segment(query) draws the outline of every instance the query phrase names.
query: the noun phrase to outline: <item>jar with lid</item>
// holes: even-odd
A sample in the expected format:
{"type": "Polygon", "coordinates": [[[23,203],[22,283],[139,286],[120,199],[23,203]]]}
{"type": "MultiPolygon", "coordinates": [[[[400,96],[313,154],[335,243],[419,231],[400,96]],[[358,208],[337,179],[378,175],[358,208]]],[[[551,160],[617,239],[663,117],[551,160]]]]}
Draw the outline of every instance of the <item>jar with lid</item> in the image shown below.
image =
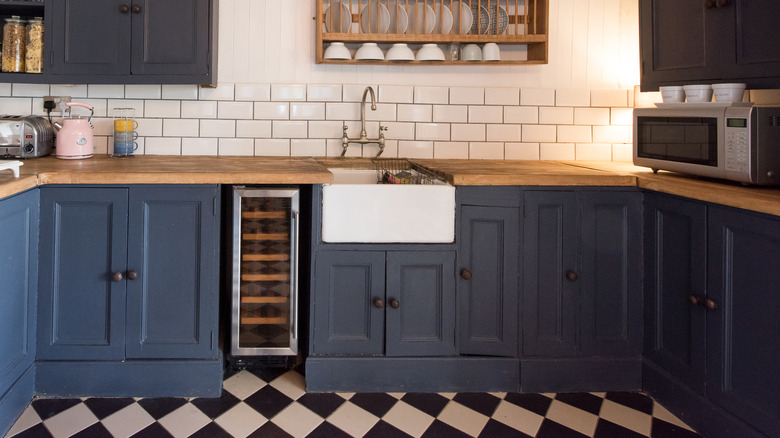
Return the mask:
{"type": "Polygon", "coordinates": [[[43,65],[43,37],[44,27],[42,17],[36,17],[28,21],[27,28],[27,37],[25,61],[25,71],[28,73],[42,73],[43,65]]]}
{"type": "Polygon", "coordinates": [[[3,29],[2,66],[2,72],[25,72],[25,67],[26,29],[25,24],[26,22],[18,16],[13,16],[5,19],[6,22],[3,29]]]}

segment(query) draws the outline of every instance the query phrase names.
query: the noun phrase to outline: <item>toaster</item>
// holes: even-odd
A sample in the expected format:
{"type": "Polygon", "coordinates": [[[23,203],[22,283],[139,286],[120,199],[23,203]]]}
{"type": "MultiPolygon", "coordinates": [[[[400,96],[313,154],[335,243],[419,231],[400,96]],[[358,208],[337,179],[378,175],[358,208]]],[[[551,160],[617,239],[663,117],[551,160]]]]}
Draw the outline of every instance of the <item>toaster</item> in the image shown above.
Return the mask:
{"type": "Polygon", "coordinates": [[[54,146],[54,134],[52,125],[45,117],[37,116],[0,115],[0,158],[32,158],[45,156],[52,153],[54,146]]]}

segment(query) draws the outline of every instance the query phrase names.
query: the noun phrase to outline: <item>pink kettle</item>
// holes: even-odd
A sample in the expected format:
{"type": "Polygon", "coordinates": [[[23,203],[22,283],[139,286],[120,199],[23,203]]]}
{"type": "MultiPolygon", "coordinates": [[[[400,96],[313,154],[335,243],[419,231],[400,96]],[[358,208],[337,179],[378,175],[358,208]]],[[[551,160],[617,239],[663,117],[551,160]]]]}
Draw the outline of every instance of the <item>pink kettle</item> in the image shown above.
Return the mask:
{"type": "Polygon", "coordinates": [[[91,120],[94,110],[92,106],[85,103],[75,102],[66,102],[71,112],[71,117],[64,119],[61,125],[58,122],[53,124],[58,130],[56,137],[56,157],[62,159],[81,159],[93,157],[93,127],[91,120]],[[90,115],[88,119],[83,119],[79,116],[72,116],[73,106],[79,106],[90,110],[90,115]]]}

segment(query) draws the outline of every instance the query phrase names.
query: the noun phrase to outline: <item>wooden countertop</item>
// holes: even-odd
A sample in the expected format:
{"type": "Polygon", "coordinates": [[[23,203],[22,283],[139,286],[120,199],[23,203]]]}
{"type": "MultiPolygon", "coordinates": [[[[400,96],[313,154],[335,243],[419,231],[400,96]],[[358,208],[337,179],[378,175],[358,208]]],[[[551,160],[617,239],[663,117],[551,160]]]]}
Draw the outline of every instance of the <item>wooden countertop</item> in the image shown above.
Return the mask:
{"type": "MultiPolygon", "coordinates": [[[[10,171],[0,173],[0,199],[42,184],[285,184],[319,184],[332,182],[333,175],[326,169],[336,167],[371,168],[371,160],[362,158],[250,157],[138,156],[126,159],[114,159],[104,155],[84,160],[64,160],[48,157],[26,160],[20,170],[21,178],[14,178],[10,171]]],[[[687,176],[668,172],[653,174],[651,170],[622,162],[463,160],[410,160],[424,166],[454,185],[588,186],[614,186],[637,187],[704,201],[780,216],[780,188],[746,187],[738,183],[687,176]]]]}

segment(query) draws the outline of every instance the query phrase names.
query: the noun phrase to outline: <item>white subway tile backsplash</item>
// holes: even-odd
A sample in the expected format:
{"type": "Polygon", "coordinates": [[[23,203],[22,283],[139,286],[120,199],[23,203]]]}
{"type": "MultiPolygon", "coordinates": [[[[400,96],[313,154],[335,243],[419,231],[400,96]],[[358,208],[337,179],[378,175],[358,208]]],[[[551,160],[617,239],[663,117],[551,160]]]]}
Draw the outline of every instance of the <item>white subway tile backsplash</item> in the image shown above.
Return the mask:
{"type": "Polygon", "coordinates": [[[629,108],[611,108],[611,117],[610,124],[612,125],[633,126],[633,109],[629,108]]]}
{"type": "Polygon", "coordinates": [[[632,144],[612,144],[612,161],[621,161],[632,162],[633,158],[633,149],[632,144]]]}
{"type": "Polygon", "coordinates": [[[254,102],[254,116],[256,119],[267,120],[285,120],[289,119],[289,103],[285,102],[254,102]]]}
{"type": "Polygon", "coordinates": [[[108,137],[93,137],[93,154],[109,154],[109,144],[108,137]]]}
{"type": "MultiPolygon", "coordinates": [[[[342,96],[342,102],[361,102],[363,94],[365,90],[369,85],[344,84],[342,88],[343,93],[342,96]]],[[[371,86],[376,94],[377,89],[377,85],[371,85],[371,86]]],[[[367,95],[366,98],[367,102],[370,102],[370,95],[367,95]]]]}
{"type": "Polygon", "coordinates": [[[127,114],[127,107],[133,109],[132,114],[128,114],[131,118],[139,118],[144,117],[144,100],[107,100],[107,117],[113,117],[117,116],[121,113],[127,114]]]}
{"type": "Polygon", "coordinates": [[[194,100],[198,99],[198,85],[182,84],[170,84],[168,85],[162,85],[162,98],[165,99],[190,100],[194,100]]]}
{"type": "Polygon", "coordinates": [[[451,124],[451,137],[452,141],[470,142],[471,141],[486,141],[486,125],[482,124],[451,124]]]}
{"type": "Polygon", "coordinates": [[[125,98],[125,89],[124,85],[112,84],[92,84],[88,86],[88,97],[92,99],[105,98],[125,98]]]}
{"type": "Polygon", "coordinates": [[[271,84],[235,84],[235,101],[270,101],[271,93],[271,84]]]}
{"type": "Polygon", "coordinates": [[[306,101],[306,85],[302,84],[271,84],[271,101],[306,101]]]}
{"type": "Polygon", "coordinates": [[[575,160],[575,145],[571,143],[540,143],[540,160],[548,160],[571,161],[575,160]]]}
{"type": "Polygon", "coordinates": [[[214,156],[218,155],[218,139],[214,138],[209,138],[201,137],[199,138],[182,138],[182,155],[199,155],[214,156]]]}
{"type": "Polygon", "coordinates": [[[604,89],[600,90],[591,90],[591,107],[627,107],[628,103],[628,94],[627,90],[613,89],[604,89]]]}
{"type": "Polygon", "coordinates": [[[199,137],[199,120],[195,119],[163,119],[163,136],[168,137],[199,137]]]}
{"type": "Polygon", "coordinates": [[[504,122],[507,123],[535,124],[539,123],[539,108],[534,106],[504,106],[504,122]]]}
{"type": "Polygon", "coordinates": [[[415,140],[415,123],[393,122],[387,122],[382,124],[389,129],[385,132],[385,136],[387,139],[402,140],[415,140]]]}
{"type": "Polygon", "coordinates": [[[402,157],[423,159],[428,158],[433,158],[433,141],[398,141],[398,156],[402,157]]]}
{"type": "Polygon", "coordinates": [[[632,133],[633,131],[631,126],[593,126],[593,141],[599,143],[633,143],[633,138],[632,133]]]}
{"type": "Polygon", "coordinates": [[[586,107],[590,105],[590,92],[586,89],[558,89],[556,92],[556,106],[581,107],[586,107]]]}
{"type": "Polygon", "coordinates": [[[469,159],[469,142],[434,142],[434,158],[439,159],[469,159]]]}
{"type": "Polygon", "coordinates": [[[539,143],[505,143],[505,159],[510,160],[540,160],[540,147],[539,143]]]}
{"type": "MultiPolygon", "coordinates": [[[[337,157],[341,156],[343,149],[342,145],[341,140],[331,139],[326,140],[326,156],[337,157]]],[[[362,157],[362,150],[361,145],[357,144],[350,144],[344,156],[347,157],[362,157]]]]}
{"type": "Polygon", "coordinates": [[[200,135],[204,137],[209,137],[224,138],[235,137],[236,131],[236,121],[232,120],[214,120],[206,119],[204,120],[200,120],[200,135]]]}
{"type": "Polygon", "coordinates": [[[139,121],[137,131],[140,137],[159,137],[163,135],[163,120],[158,118],[152,119],[144,119],[140,118],[135,120],[139,121]]]}
{"type": "Polygon", "coordinates": [[[325,120],[325,103],[307,102],[309,103],[290,103],[290,120],[325,120]]]}
{"type": "Polygon", "coordinates": [[[503,123],[503,106],[468,106],[468,119],[469,123],[503,123]]]}
{"type": "Polygon", "coordinates": [[[235,136],[241,138],[245,137],[250,138],[270,138],[272,133],[272,127],[271,129],[272,122],[267,120],[236,120],[236,131],[235,136]]]}
{"type": "Polygon", "coordinates": [[[220,101],[218,104],[218,118],[223,119],[243,119],[245,120],[253,118],[253,102],[238,102],[220,101]]]}
{"type": "Polygon", "coordinates": [[[461,88],[450,88],[450,104],[480,105],[485,103],[485,88],[467,87],[463,87],[461,88]]]}
{"type": "Polygon", "coordinates": [[[574,108],[574,124],[579,125],[608,125],[610,120],[610,108],[574,108]]]}
{"type": "Polygon", "coordinates": [[[539,123],[544,124],[573,124],[573,108],[569,107],[539,107],[539,123]]]}
{"type": "Polygon", "coordinates": [[[449,103],[449,87],[431,87],[419,86],[414,88],[414,103],[423,104],[440,104],[445,105],[449,103]]]}
{"type": "Polygon", "coordinates": [[[425,123],[416,123],[416,140],[431,140],[446,141],[450,140],[450,124],[425,123]]]}
{"type": "Polygon", "coordinates": [[[531,88],[522,88],[520,92],[520,106],[555,106],[555,89],[531,88]]]}
{"type": "Polygon", "coordinates": [[[292,139],[291,142],[290,152],[291,156],[326,156],[326,140],[322,139],[292,139]]]}
{"type": "Polygon", "coordinates": [[[470,149],[469,154],[469,159],[497,159],[504,160],[504,143],[500,142],[472,142],[469,146],[470,149]]]}
{"type": "Polygon", "coordinates": [[[510,105],[515,106],[519,105],[520,99],[520,88],[510,88],[504,87],[502,88],[485,88],[485,105],[510,105]]]}
{"type": "Polygon", "coordinates": [[[340,139],[343,134],[343,123],[338,121],[310,121],[308,124],[308,138],[329,139],[340,139]]]}
{"type": "Polygon", "coordinates": [[[377,100],[386,103],[414,103],[414,86],[403,86],[381,85],[378,88],[377,100]]]}
{"type": "Polygon", "coordinates": [[[557,141],[561,142],[584,143],[592,141],[592,130],[591,126],[563,125],[559,125],[557,128],[557,141]]]}
{"type": "Polygon", "coordinates": [[[609,161],[612,159],[612,144],[594,143],[589,143],[581,144],[577,143],[575,147],[576,160],[586,160],[609,161]]]}
{"type": "Polygon", "coordinates": [[[12,84],[12,95],[15,97],[40,97],[50,95],[50,88],[48,84],[12,84]]]}
{"type": "MultiPolygon", "coordinates": [[[[105,99],[81,99],[81,98],[77,100],[82,103],[85,103],[93,107],[93,117],[105,117],[108,115],[107,111],[107,107],[108,101],[105,99]]],[[[74,115],[87,116],[89,115],[89,110],[76,106],[78,107],[72,107],[72,111],[74,115]]]]}
{"type": "Polygon", "coordinates": [[[199,99],[202,100],[219,100],[217,101],[226,100],[235,100],[235,86],[236,85],[232,84],[221,83],[216,86],[218,87],[210,88],[205,87],[199,88],[199,99]]]}
{"type": "Polygon", "coordinates": [[[290,140],[286,139],[256,139],[254,143],[254,155],[259,156],[290,156],[290,140]]]}
{"type": "Polygon", "coordinates": [[[517,142],[521,141],[521,125],[507,124],[489,124],[487,127],[487,141],[492,142],[517,142]]]}
{"type": "Polygon", "coordinates": [[[307,84],[307,100],[311,102],[313,101],[320,102],[339,102],[342,98],[342,85],[338,84],[307,84]]]}
{"type": "Polygon", "coordinates": [[[432,105],[416,105],[402,104],[397,106],[397,120],[407,122],[432,122],[432,105]]]}
{"type": "Polygon", "coordinates": [[[181,104],[181,117],[184,118],[211,119],[217,118],[217,101],[183,101],[181,104]]]}
{"type": "Polygon", "coordinates": [[[272,134],[273,138],[288,138],[292,139],[297,138],[307,138],[308,134],[306,121],[273,121],[272,130],[272,134]]]}
{"type": "Polygon", "coordinates": [[[144,154],[151,155],[181,155],[181,138],[175,137],[146,137],[144,140],[145,145],[144,154]]]}
{"type": "Polygon", "coordinates": [[[13,85],[14,84],[8,83],[4,83],[0,84],[0,96],[6,97],[12,95],[13,85]]]}
{"type": "MultiPolygon", "coordinates": [[[[387,140],[385,146],[385,148],[381,156],[381,157],[386,158],[392,158],[403,157],[398,153],[399,147],[399,141],[393,140],[387,140]]],[[[362,157],[372,158],[376,157],[379,152],[379,147],[375,144],[368,144],[363,146],[362,151],[362,157]]]]}
{"type": "Polygon", "coordinates": [[[557,141],[557,130],[555,125],[522,125],[522,139],[524,143],[545,143],[557,141]]]}
{"type": "MultiPolygon", "coordinates": [[[[162,96],[161,85],[125,85],[125,93],[124,97],[130,99],[160,99],[162,96]]],[[[71,94],[66,94],[70,91],[64,86],[61,90],[55,89],[56,86],[52,86],[52,95],[73,95],[71,94]]]]}
{"type": "Polygon", "coordinates": [[[466,123],[468,120],[468,106],[462,105],[433,105],[433,115],[432,122],[449,122],[466,123]]]}
{"type": "Polygon", "coordinates": [[[359,104],[351,103],[326,103],[326,120],[340,120],[342,121],[355,120],[360,120],[360,111],[359,104]]]}
{"type": "Polygon", "coordinates": [[[144,117],[151,118],[176,118],[180,117],[180,101],[156,100],[144,100],[144,117]]]}
{"type": "Polygon", "coordinates": [[[397,105],[391,104],[382,104],[378,103],[376,111],[371,110],[369,105],[367,105],[366,110],[366,120],[377,121],[383,122],[384,121],[397,121],[396,110],[397,105]]]}
{"type": "Polygon", "coordinates": [[[236,138],[220,138],[218,141],[218,154],[222,156],[250,156],[254,155],[254,139],[236,138]]]}

